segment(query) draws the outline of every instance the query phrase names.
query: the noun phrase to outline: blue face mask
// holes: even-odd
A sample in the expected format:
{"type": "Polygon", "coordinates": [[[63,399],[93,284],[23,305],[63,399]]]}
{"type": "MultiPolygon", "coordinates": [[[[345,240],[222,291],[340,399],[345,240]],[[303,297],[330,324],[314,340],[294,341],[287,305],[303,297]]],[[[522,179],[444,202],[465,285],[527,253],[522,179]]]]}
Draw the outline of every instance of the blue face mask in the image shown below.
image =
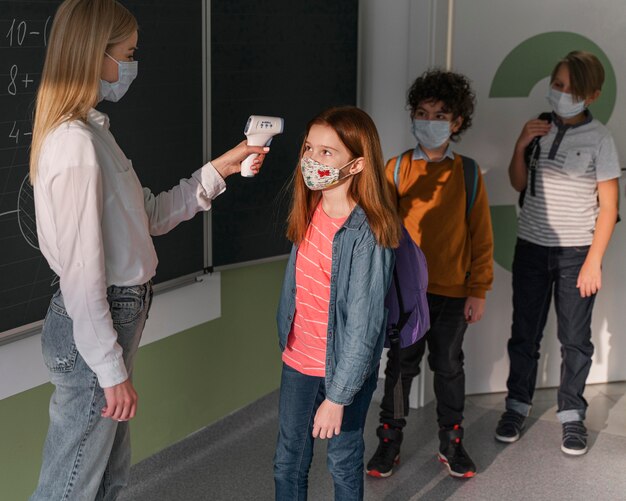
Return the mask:
{"type": "Polygon", "coordinates": [[[105,55],[106,55],[118,64],[118,80],[115,82],[109,82],[101,79],[99,92],[100,100],[106,100],[112,102],[118,102],[125,94],[138,73],[138,61],[133,61],[129,62],[116,60],[105,51],[105,55]]]}
{"type": "Polygon", "coordinates": [[[572,94],[563,93],[551,87],[550,88],[546,97],[553,110],[559,117],[566,118],[571,118],[583,112],[586,107],[584,100],[574,101],[572,94]]]}
{"type": "Polygon", "coordinates": [[[450,122],[443,120],[431,120],[413,119],[412,124],[412,132],[416,139],[418,144],[428,149],[435,149],[441,146],[447,141],[449,140],[451,133],[450,126],[450,122]]]}

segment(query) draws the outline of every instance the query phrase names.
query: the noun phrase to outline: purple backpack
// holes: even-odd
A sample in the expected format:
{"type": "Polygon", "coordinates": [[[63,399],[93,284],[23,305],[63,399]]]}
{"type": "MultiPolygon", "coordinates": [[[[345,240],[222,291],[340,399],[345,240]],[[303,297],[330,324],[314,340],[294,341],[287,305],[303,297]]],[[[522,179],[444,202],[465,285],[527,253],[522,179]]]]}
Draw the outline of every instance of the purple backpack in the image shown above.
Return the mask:
{"type": "Polygon", "coordinates": [[[387,334],[385,338],[385,346],[390,348],[394,354],[393,361],[395,367],[394,372],[399,375],[394,384],[393,396],[394,408],[394,419],[399,419],[406,415],[402,386],[400,355],[399,350],[412,345],[422,338],[430,328],[430,317],[426,293],[428,282],[428,273],[426,259],[423,253],[410,236],[406,228],[402,227],[402,236],[399,246],[395,250],[395,263],[393,271],[392,283],[385,299],[385,305],[388,310],[387,325],[387,334]]]}
{"type": "Polygon", "coordinates": [[[428,273],[426,259],[423,253],[410,236],[406,228],[402,227],[402,236],[399,247],[395,249],[395,262],[391,286],[385,299],[385,305],[388,309],[386,347],[392,347],[397,343],[400,348],[405,348],[415,343],[423,337],[430,327],[430,318],[426,294],[428,282],[428,273]]]}

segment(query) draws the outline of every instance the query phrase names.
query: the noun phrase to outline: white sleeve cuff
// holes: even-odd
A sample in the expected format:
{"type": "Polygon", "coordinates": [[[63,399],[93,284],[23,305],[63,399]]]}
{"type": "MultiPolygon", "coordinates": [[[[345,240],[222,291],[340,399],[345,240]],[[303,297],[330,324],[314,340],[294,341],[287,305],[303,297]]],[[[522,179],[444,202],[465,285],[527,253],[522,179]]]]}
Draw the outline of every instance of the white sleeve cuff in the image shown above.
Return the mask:
{"type": "Polygon", "coordinates": [[[103,388],[111,387],[124,382],[128,379],[128,375],[122,355],[121,354],[113,360],[106,361],[90,368],[96,373],[99,385],[103,388]]]}
{"type": "Polygon", "coordinates": [[[211,200],[218,196],[226,190],[226,184],[224,180],[210,162],[209,162],[200,169],[193,173],[192,177],[200,183],[204,189],[206,197],[211,200]]]}

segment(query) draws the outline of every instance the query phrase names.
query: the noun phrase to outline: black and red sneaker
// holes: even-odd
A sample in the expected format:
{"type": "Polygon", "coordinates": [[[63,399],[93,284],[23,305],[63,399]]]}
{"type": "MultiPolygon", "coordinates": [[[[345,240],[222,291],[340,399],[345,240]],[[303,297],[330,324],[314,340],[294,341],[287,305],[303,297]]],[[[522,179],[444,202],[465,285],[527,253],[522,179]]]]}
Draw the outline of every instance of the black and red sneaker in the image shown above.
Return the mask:
{"type": "Polygon", "coordinates": [[[383,424],[377,428],[377,435],[379,438],[379,444],[375,453],[367,464],[366,469],[367,475],[378,478],[385,478],[390,476],[393,472],[393,468],[394,464],[399,464],[399,457],[400,447],[403,437],[401,429],[392,428],[387,424],[383,424]]]}
{"type": "Polygon", "coordinates": [[[440,446],[438,456],[439,461],[446,465],[451,476],[458,478],[470,478],[476,475],[476,467],[464,448],[462,443],[463,433],[463,428],[457,424],[452,427],[442,428],[439,433],[440,446]]]}

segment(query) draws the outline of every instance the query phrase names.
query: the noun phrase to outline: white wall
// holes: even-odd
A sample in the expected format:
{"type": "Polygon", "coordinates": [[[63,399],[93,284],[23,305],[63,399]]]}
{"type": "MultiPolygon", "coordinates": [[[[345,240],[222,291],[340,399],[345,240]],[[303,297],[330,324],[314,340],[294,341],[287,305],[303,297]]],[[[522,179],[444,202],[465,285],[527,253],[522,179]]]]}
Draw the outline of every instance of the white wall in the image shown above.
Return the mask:
{"type": "MultiPolygon", "coordinates": [[[[582,34],[600,46],[612,62],[617,76],[618,98],[613,116],[607,125],[612,129],[622,158],[626,155],[626,115],[618,113],[626,104],[619,90],[622,82],[626,83],[626,61],[621,34],[626,33],[626,21],[621,0],[597,0],[592,18],[581,13],[588,12],[588,4],[582,0],[528,0],[524,2],[503,2],[499,0],[396,0],[392,2],[377,0],[361,0],[361,59],[360,104],[374,119],[378,127],[386,159],[413,146],[406,106],[406,93],[413,80],[430,66],[450,67],[469,76],[477,92],[478,105],[473,126],[456,149],[477,159],[483,169],[492,205],[516,205],[516,195],[508,184],[507,168],[513,145],[523,123],[546,108],[545,95],[547,80],[538,83],[528,98],[490,99],[487,92],[499,63],[515,46],[535,34],[551,31],[570,31],[582,34]],[[448,36],[449,21],[453,29],[448,36]]],[[[511,273],[496,263],[494,288],[487,298],[487,314],[480,323],[468,329],[465,342],[467,394],[503,391],[508,373],[506,343],[510,333],[511,313],[511,273]]],[[[625,325],[626,268],[621,257],[626,245],[626,223],[620,223],[604,261],[604,287],[597,300],[593,319],[594,362],[588,383],[626,380],[626,365],[619,363],[620,355],[626,353],[626,339],[620,334],[620,325],[625,325]]],[[[538,381],[538,387],[558,386],[560,355],[553,312],[545,331],[538,381]]],[[[416,381],[417,390],[412,396],[413,403],[428,401],[432,396],[430,371],[426,370],[426,380],[416,381]]]]}

